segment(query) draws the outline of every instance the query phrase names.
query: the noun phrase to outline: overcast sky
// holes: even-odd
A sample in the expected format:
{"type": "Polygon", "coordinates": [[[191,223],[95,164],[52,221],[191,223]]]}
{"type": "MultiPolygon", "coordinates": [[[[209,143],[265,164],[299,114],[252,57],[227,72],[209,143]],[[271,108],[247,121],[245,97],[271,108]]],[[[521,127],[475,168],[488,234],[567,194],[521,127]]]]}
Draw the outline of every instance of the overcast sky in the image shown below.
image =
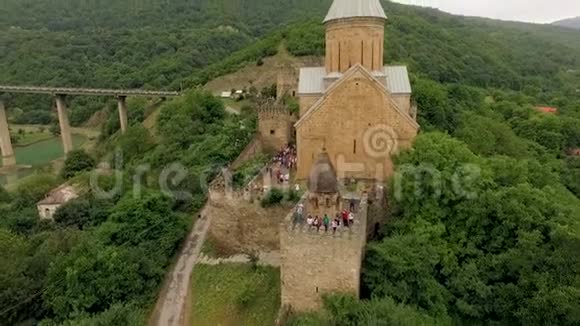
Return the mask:
{"type": "Polygon", "coordinates": [[[435,7],[450,13],[471,16],[479,16],[505,20],[510,20],[540,23],[547,23],[566,18],[580,16],[580,0],[392,0],[402,3],[435,7]]]}

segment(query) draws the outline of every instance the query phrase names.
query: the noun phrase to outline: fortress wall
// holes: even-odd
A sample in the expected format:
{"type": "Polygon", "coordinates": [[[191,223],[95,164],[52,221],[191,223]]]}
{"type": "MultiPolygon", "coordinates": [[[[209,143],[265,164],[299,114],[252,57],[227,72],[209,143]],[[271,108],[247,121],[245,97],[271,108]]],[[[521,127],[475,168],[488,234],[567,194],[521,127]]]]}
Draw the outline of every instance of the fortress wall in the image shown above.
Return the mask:
{"type": "Polygon", "coordinates": [[[322,228],[319,233],[300,226],[292,227],[290,214],[280,226],[280,228],[282,305],[289,305],[293,311],[299,312],[316,310],[322,308],[322,295],[326,293],[352,293],[359,296],[361,264],[364,254],[364,248],[366,241],[366,224],[367,202],[364,198],[360,206],[354,226],[349,229],[345,229],[333,235],[331,230],[326,234],[322,228]]]}
{"type": "Polygon", "coordinates": [[[245,148],[231,165],[231,168],[235,170],[236,169],[246,162],[250,160],[263,151],[263,147],[262,140],[259,134],[256,134],[252,140],[245,148]]]}
{"type": "Polygon", "coordinates": [[[230,255],[252,251],[275,251],[279,250],[279,225],[283,218],[287,213],[288,207],[276,207],[265,209],[260,206],[260,201],[257,199],[252,202],[241,196],[235,196],[229,199],[225,197],[218,198],[214,195],[209,199],[205,214],[211,217],[208,239],[216,248],[222,254],[230,255]]]}

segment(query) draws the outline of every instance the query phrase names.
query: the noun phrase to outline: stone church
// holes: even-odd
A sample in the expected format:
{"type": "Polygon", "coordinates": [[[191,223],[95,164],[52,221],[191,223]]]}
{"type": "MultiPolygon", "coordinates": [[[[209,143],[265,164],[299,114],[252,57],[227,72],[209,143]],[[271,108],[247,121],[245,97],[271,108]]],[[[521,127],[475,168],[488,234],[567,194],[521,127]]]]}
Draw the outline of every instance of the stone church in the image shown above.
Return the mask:
{"type": "MultiPolygon", "coordinates": [[[[388,56],[389,45],[384,43],[384,31],[387,18],[379,0],[335,0],[323,22],[326,28],[326,47],[325,66],[300,68],[299,75],[286,67],[278,80],[278,101],[264,105],[259,110],[259,134],[255,141],[263,146],[278,149],[296,139],[297,163],[291,183],[298,186],[307,184],[306,191],[294,208],[285,216],[277,212],[271,215],[261,207],[257,208],[236,198],[253,197],[251,189],[268,189],[277,185],[266,177],[253,179],[243,192],[224,202],[220,186],[209,205],[213,217],[209,236],[220,246],[246,251],[270,249],[280,251],[281,305],[292,311],[310,311],[322,308],[322,297],[329,293],[350,293],[356,296],[360,294],[361,266],[368,236],[377,232],[384,217],[387,202],[384,195],[384,182],[393,175],[392,155],[411,146],[420,129],[416,121],[417,108],[411,102],[411,87],[406,66],[385,66],[383,57],[388,56]],[[292,112],[280,102],[285,96],[298,96],[300,108],[298,114],[292,112]],[[312,222],[323,218],[327,221],[324,227],[312,222]],[[334,220],[334,227],[328,225],[330,217],[334,220]]],[[[259,202],[263,193],[257,191],[257,200],[248,203],[259,202]]]]}
{"type": "Polygon", "coordinates": [[[324,67],[310,67],[300,69],[298,91],[300,110],[299,118],[295,125],[298,156],[297,179],[306,181],[320,153],[325,149],[340,179],[376,180],[383,181],[391,175],[393,169],[390,157],[401,149],[410,147],[419,130],[416,120],[416,109],[411,102],[411,89],[407,68],[403,66],[384,66],[384,47],[388,50],[389,46],[384,44],[384,26],[387,18],[379,0],[335,0],[324,20],[326,31],[326,54],[324,67]]]}

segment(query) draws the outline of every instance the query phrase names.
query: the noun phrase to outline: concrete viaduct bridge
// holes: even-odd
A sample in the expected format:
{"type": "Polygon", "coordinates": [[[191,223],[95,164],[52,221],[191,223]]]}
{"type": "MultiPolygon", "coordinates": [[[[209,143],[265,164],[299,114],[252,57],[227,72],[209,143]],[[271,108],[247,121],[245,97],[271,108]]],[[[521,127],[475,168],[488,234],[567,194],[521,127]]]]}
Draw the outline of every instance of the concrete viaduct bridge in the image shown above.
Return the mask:
{"type": "MultiPolygon", "coordinates": [[[[62,141],[65,154],[69,153],[73,148],[70,128],[65,100],[66,96],[109,96],[117,98],[120,123],[122,133],[126,132],[128,123],[127,114],[126,97],[131,96],[158,97],[163,98],[179,96],[179,92],[136,90],[106,89],[74,88],[50,87],[22,86],[10,86],[0,85],[0,94],[5,93],[46,94],[55,97],[62,141]]],[[[2,157],[4,167],[12,167],[16,165],[16,161],[10,137],[5,107],[3,102],[0,98],[0,146],[2,157]]]]}

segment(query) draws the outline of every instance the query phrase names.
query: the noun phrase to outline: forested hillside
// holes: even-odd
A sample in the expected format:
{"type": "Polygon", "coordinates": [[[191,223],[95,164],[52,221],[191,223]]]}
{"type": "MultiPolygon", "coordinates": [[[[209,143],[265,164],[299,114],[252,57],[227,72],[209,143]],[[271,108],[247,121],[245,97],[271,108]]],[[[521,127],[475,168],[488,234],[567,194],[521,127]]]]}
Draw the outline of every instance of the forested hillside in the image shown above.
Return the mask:
{"type": "Polygon", "coordinates": [[[558,21],[553,23],[553,25],[561,26],[563,27],[567,27],[580,30],[580,17],[574,17],[576,18],[571,18],[558,21]]]}
{"type": "MultiPolygon", "coordinates": [[[[0,8],[0,84],[31,84],[100,87],[184,88],[186,95],[162,104],[153,135],[142,126],[144,102],[132,102],[128,134],[120,135],[116,124],[108,123],[96,152],[71,154],[60,176],[35,175],[10,193],[0,188],[0,326],[22,323],[52,325],[143,325],[168,266],[195,213],[204,203],[205,193],[199,182],[210,180],[220,167],[232,161],[250,140],[257,124],[251,107],[244,107],[240,116],[227,115],[220,100],[191,88],[247,65],[256,65],[262,57],[273,54],[283,40],[293,55],[323,55],[324,49],[322,18],[331,1],[279,0],[134,1],[4,0],[0,8]],[[39,221],[34,204],[50,189],[65,180],[88,188],[90,169],[103,160],[115,165],[114,149],[123,152],[123,163],[116,166],[125,178],[115,197],[97,200],[90,189],[58,211],[53,222],[39,221]],[[191,192],[192,196],[170,201],[157,183],[164,167],[177,162],[186,169],[185,177],[172,190],[191,192]],[[134,198],[132,177],[143,165],[148,167],[140,200],[134,198]]],[[[368,245],[362,278],[364,301],[345,296],[329,296],[324,313],[293,316],[292,325],[364,325],[381,323],[405,325],[466,324],[580,325],[580,158],[569,155],[567,150],[580,147],[580,42],[575,31],[556,27],[457,17],[437,11],[384,2],[388,21],[385,46],[386,62],[407,64],[410,69],[422,132],[412,150],[397,157],[397,167],[435,167],[441,174],[441,188],[433,188],[429,174],[409,175],[398,194],[389,186],[390,208],[378,237],[368,245]],[[467,195],[454,192],[455,174],[466,166],[479,169],[467,195]],[[533,109],[539,105],[557,106],[559,114],[545,114],[533,109]]],[[[78,125],[105,103],[79,98],[72,100],[71,120],[78,125]]],[[[49,97],[8,97],[8,109],[50,110],[49,97]]],[[[109,190],[115,182],[114,175],[100,177],[102,187],[109,190]]],[[[252,178],[238,171],[235,178],[252,178]]]]}
{"type": "MultiPolygon", "coordinates": [[[[269,0],[169,1],[124,2],[111,0],[75,2],[60,0],[48,2],[36,0],[6,0],[0,11],[0,55],[0,83],[98,87],[178,89],[205,82],[211,77],[237,68],[241,64],[274,53],[281,38],[288,37],[292,53],[298,55],[323,53],[323,29],[320,22],[331,0],[313,2],[304,0],[282,1],[269,0]],[[242,53],[224,62],[224,58],[242,48],[242,53]],[[210,73],[204,69],[207,65],[220,62],[210,73]],[[267,34],[268,41],[255,42],[267,34]]],[[[485,87],[497,87],[521,90],[546,102],[551,99],[540,97],[545,90],[558,90],[559,99],[578,95],[573,86],[578,77],[580,38],[568,29],[527,24],[501,23],[489,20],[456,17],[435,10],[412,7],[386,2],[385,9],[390,19],[387,27],[385,56],[388,62],[407,63],[413,73],[422,73],[440,82],[460,82],[485,87]]],[[[79,99],[72,99],[72,124],[80,124],[103,106],[102,99],[79,99]]],[[[49,97],[16,97],[12,106],[25,110],[49,110],[51,106],[49,97]]]]}

